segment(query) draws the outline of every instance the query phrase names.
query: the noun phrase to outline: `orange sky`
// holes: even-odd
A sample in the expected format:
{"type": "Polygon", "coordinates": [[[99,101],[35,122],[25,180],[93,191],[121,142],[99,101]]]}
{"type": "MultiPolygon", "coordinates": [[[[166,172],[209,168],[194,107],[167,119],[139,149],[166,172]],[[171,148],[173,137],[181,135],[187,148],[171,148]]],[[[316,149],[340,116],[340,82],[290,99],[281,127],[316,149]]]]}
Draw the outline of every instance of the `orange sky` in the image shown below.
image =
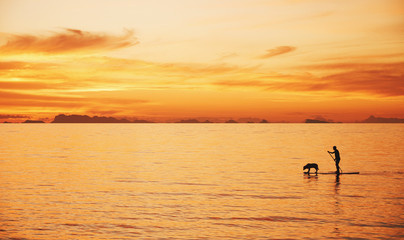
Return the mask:
{"type": "Polygon", "coordinates": [[[301,122],[305,119],[318,117],[340,121],[362,120],[371,115],[404,118],[404,2],[400,0],[300,0],[221,0],[132,0],[82,0],[78,1],[44,0],[0,0],[0,121],[21,121],[28,118],[49,120],[59,113],[98,115],[119,117],[163,120],[181,118],[264,118],[270,121],[282,121],[301,122]]]}

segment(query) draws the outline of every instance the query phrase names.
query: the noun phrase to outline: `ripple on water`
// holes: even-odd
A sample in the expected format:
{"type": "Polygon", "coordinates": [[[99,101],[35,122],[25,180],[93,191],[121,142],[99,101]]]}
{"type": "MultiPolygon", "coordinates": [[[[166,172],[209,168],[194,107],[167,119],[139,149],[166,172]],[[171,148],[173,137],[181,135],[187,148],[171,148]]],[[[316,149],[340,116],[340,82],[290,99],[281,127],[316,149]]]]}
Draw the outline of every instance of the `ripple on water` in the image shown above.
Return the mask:
{"type": "Polygon", "coordinates": [[[291,217],[283,216],[269,216],[265,217],[232,217],[228,218],[216,217],[209,217],[207,218],[211,220],[215,220],[222,221],[220,220],[227,221],[231,221],[235,220],[240,221],[261,221],[280,222],[298,222],[309,221],[311,222],[320,221],[320,219],[308,218],[291,217]]]}

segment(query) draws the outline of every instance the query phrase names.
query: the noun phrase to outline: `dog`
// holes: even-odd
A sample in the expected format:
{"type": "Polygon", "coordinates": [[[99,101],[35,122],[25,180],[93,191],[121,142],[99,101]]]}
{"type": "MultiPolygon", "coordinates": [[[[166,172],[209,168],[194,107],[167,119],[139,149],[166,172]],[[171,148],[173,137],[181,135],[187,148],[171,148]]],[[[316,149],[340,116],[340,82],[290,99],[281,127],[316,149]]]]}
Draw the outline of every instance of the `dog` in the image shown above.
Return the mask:
{"type": "Polygon", "coordinates": [[[314,163],[310,163],[306,164],[303,168],[303,170],[308,169],[308,172],[306,173],[310,174],[310,169],[313,168],[317,171],[315,173],[317,174],[319,167],[318,169],[318,164],[314,163]]]}

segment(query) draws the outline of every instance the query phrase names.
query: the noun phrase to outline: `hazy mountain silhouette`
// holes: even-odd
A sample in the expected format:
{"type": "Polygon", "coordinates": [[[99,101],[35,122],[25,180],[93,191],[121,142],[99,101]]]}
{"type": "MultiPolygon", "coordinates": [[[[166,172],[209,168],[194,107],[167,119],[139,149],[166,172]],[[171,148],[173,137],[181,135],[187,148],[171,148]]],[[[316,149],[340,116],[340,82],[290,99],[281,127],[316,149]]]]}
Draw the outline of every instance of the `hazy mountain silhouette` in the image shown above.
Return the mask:
{"type": "Polygon", "coordinates": [[[241,123],[270,123],[265,119],[263,119],[251,117],[243,117],[245,118],[240,118],[237,120],[235,120],[236,122],[241,123]]]}
{"type": "Polygon", "coordinates": [[[96,116],[92,117],[85,115],[69,115],[61,114],[56,116],[52,122],[53,123],[148,123],[148,121],[144,120],[135,120],[132,122],[126,119],[117,119],[113,117],[100,117],[96,116]]]}
{"type": "Polygon", "coordinates": [[[376,117],[372,115],[371,116],[363,121],[361,122],[366,123],[404,123],[404,119],[396,118],[390,118],[376,117]]]}
{"type": "MultiPolygon", "coordinates": [[[[55,116],[53,121],[50,123],[155,123],[151,121],[138,119],[131,121],[125,118],[121,119],[113,118],[115,117],[95,116],[91,117],[87,115],[70,115],[60,114],[55,116]]],[[[357,123],[404,123],[404,119],[400,118],[392,118],[376,117],[372,115],[366,119],[362,121],[357,121],[357,123]]],[[[209,123],[222,122],[224,121],[206,120],[204,119],[184,119],[174,123],[209,123]]],[[[332,120],[327,120],[323,118],[316,118],[314,119],[305,119],[304,123],[337,123],[332,120]]],[[[249,119],[245,118],[244,120],[248,120],[247,123],[269,123],[267,120],[263,119],[261,121],[257,121],[260,119],[249,119]],[[253,120],[255,121],[248,121],[253,120]]],[[[27,120],[22,123],[44,123],[44,121],[38,120],[27,120]]],[[[223,122],[225,123],[239,123],[244,121],[237,121],[231,119],[229,120],[223,122]]],[[[11,122],[5,121],[2,123],[9,123],[11,122]]]]}
{"type": "MultiPolygon", "coordinates": [[[[119,119],[112,117],[97,116],[91,117],[87,115],[72,115],[60,114],[56,116],[55,116],[53,121],[50,123],[153,123],[153,122],[145,120],[135,120],[131,121],[126,119],[119,119]]],[[[174,123],[214,123],[218,121],[216,121],[207,119],[202,119],[202,120],[194,118],[190,118],[192,119],[183,119],[176,122],[174,123]]],[[[239,123],[239,122],[232,119],[230,120],[225,121],[225,123],[239,123]]],[[[264,119],[263,118],[260,122],[257,118],[257,122],[253,122],[255,123],[259,122],[260,123],[268,123],[268,121],[264,119]]]]}
{"type": "Polygon", "coordinates": [[[46,123],[44,121],[36,120],[27,120],[22,123],[46,123]]]}
{"type": "Polygon", "coordinates": [[[331,123],[329,122],[324,120],[312,119],[307,119],[306,118],[305,123],[331,123]]]}
{"type": "Polygon", "coordinates": [[[212,123],[212,122],[208,120],[204,121],[202,121],[195,119],[183,119],[185,120],[181,120],[175,123],[212,123]]]}
{"type": "Polygon", "coordinates": [[[240,119],[236,120],[238,123],[257,123],[261,121],[263,119],[251,117],[244,117],[242,118],[238,118],[240,119]]]}
{"type": "Polygon", "coordinates": [[[181,120],[176,123],[201,123],[199,120],[195,119],[183,119],[185,120],[181,120]]]}

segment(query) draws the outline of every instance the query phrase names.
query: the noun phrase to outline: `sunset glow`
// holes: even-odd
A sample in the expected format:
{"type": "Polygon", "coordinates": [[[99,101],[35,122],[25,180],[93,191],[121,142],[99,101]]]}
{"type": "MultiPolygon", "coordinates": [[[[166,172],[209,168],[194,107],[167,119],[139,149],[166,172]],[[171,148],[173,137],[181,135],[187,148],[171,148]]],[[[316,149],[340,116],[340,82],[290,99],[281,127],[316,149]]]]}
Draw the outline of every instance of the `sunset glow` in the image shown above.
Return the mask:
{"type": "Polygon", "coordinates": [[[167,0],[135,1],[118,0],[76,1],[46,0],[1,0],[0,8],[0,121],[20,122],[26,119],[40,119],[50,122],[56,114],[80,114],[169,121],[184,118],[202,118],[221,119],[258,118],[273,121],[301,122],[307,118],[320,118],[351,122],[364,119],[371,115],[404,118],[404,2],[399,0],[387,0],[322,1],[318,0],[254,1],[167,0]]]}

